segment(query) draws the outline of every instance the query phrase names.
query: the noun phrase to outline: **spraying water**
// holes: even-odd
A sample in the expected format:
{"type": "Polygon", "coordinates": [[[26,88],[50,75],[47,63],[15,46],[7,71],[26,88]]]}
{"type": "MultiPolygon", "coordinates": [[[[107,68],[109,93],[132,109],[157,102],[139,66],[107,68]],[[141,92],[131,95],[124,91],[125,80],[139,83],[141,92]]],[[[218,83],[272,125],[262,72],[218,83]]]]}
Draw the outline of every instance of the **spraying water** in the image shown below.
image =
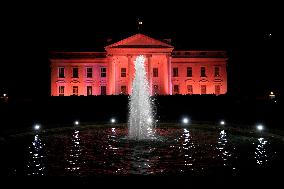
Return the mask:
{"type": "Polygon", "coordinates": [[[145,69],[145,59],[143,55],[139,55],[134,62],[135,64],[135,76],[133,82],[132,94],[129,100],[129,138],[137,140],[154,139],[154,130],[153,132],[154,119],[151,101],[150,97],[149,86],[145,69]]]}

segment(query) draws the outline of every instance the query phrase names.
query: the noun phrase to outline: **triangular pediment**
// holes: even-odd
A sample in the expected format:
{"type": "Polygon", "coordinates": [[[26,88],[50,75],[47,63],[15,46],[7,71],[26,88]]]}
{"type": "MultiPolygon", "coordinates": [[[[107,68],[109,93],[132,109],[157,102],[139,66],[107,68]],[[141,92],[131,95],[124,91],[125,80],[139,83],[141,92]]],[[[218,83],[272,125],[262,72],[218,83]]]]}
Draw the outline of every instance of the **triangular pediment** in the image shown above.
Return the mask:
{"type": "Polygon", "coordinates": [[[161,41],[150,37],[139,33],[139,34],[134,35],[122,40],[112,44],[105,47],[105,49],[114,48],[173,48],[173,46],[161,41]]]}

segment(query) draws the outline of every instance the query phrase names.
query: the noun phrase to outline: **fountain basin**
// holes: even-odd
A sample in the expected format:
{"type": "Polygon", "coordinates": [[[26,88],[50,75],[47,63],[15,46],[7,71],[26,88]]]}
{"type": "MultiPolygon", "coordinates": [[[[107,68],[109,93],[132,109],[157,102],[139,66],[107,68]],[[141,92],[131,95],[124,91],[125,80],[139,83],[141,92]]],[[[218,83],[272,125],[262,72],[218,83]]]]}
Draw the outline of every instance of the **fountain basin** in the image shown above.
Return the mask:
{"type": "Polygon", "coordinates": [[[154,175],[169,176],[184,175],[188,176],[197,175],[231,175],[270,174],[282,170],[283,164],[282,160],[284,156],[284,143],[283,136],[277,135],[270,133],[260,133],[256,131],[239,129],[228,126],[226,128],[211,124],[193,124],[186,126],[171,123],[158,125],[155,131],[158,140],[127,140],[128,129],[126,124],[122,125],[115,124],[103,125],[85,125],[60,128],[47,129],[36,132],[30,132],[15,134],[10,134],[2,138],[1,145],[4,160],[1,164],[3,173],[7,175],[45,175],[60,176],[73,175],[84,176],[145,175],[154,175]]]}

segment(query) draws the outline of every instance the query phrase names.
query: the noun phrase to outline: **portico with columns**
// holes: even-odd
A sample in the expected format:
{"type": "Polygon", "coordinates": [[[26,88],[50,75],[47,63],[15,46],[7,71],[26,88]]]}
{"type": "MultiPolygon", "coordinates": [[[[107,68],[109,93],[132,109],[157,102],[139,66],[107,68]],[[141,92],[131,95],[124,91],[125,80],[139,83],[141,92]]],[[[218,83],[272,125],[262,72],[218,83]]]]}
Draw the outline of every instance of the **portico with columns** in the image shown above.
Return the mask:
{"type": "Polygon", "coordinates": [[[168,73],[171,68],[171,64],[169,62],[169,58],[174,48],[174,47],[166,43],[162,42],[141,34],[138,34],[105,47],[106,52],[108,57],[110,57],[108,74],[109,78],[108,82],[109,88],[108,94],[113,95],[118,95],[122,93],[121,87],[122,88],[126,87],[127,91],[127,94],[131,94],[132,86],[132,82],[134,78],[135,71],[134,62],[137,56],[141,55],[145,55],[145,68],[147,73],[147,77],[149,82],[150,90],[151,94],[153,94],[154,86],[158,93],[164,95],[171,94],[170,82],[168,73]],[[153,68],[157,68],[156,69],[155,77],[153,74],[153,68]],[[123,75],[122,71],[126,71],[126,75],[123,75]]]}

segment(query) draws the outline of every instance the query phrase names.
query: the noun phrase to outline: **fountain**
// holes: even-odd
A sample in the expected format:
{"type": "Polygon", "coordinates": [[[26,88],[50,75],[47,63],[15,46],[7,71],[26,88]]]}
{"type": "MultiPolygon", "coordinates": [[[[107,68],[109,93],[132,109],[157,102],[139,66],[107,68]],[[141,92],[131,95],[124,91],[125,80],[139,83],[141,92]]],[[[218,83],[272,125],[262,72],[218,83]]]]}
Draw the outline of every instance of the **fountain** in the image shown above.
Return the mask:
{"type": "Polygon", "coordinates": [[[142,140],[153,139],[155,138],[153,129],[154,123],[154,119],[149,89],[149,85],[145,69],[145,59],[143,55],[139,55],[141,56],[137,56],[136,60],[134,61],[135,65],[135,74],[133,82],[132,91],[129,101],[129,132],[128,138],[136,140],[142,140]]]}

